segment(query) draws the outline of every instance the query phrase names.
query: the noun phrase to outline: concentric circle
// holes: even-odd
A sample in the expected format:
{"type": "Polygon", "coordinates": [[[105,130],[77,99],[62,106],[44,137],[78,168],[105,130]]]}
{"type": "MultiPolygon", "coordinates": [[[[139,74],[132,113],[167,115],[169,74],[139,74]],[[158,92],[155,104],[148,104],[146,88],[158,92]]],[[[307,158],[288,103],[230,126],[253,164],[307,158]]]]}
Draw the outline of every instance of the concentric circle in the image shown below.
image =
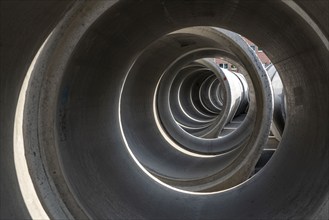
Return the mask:
{"type": "Polygon", "coordinates": [[[16,128],[23,127],[24,147],[31,178],[42,207],[51,218],[142,219],[193,219],[255,219],[306,218],[315,214],[327,196],[328,188],[326,159],[328,154],[326,134],[328,126],[320,116],[329,107],[313,97],[327,97],[326,59],[328,52],[319,22],[296,4],[280,1],[261,3],[253,1],[190,1],[94,1],[78,2],[68,11],[63,11],[64,18],[53,31],[36,61],[28,85],[21,123],[16,128]],[[271,118],[275,103],[272,93],[271,80],[253,51],[238,34],[243,34],[265,49],[280,74],[285,97],[280,100],[284,121],[284,131],[279,132],[280,146],[265,168],[251,178],[261,155],[265,152],[271,125],[279,127],[271,118]],[[222,57],[238,67],[242,75],[217,68],[211,58],[222,57]]]}

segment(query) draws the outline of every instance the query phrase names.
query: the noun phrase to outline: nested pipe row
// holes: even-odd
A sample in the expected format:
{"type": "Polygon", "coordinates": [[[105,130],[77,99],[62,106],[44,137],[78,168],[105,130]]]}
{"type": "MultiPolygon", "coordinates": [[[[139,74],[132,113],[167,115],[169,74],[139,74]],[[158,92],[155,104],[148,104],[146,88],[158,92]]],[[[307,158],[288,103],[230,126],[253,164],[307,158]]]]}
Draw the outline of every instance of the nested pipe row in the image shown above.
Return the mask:
{"type": "Polygon", "coordinates": [[[225,128],[233,119],[241,114],[243,119],[247,111],[247,107],[249,102],[248,97],[248,86],[246,80],[242,74],[231,72],[220,68],[209,59],[201,59],[182,68],[175,76],[169,89],[170,97],[169,99],[171,112],[176,122],[180,127],[194,136],[208,138],[216,138],[227,134],[235,130],[225,128]],[[229,112],[220,127],[212,125],[219,121],[219,117],[224,117],[219,113],[227,108],[229,112]],[[211,137],[208,137],[211,133],[215,134],[211,137]]]}
{"type": "MultiPolygon", "coordinates": [[[[254,72],[249,73],[242,62],[238,61],[239,54],[228,49],[224,42],[232,41],[236,49],[242,51],[255,59],[255,56],[243,39],[236,34],[223,30],[208,28],[188,28],[165,36],[148,47],[137,59],[127,76],[122,88],[121,105],[120,109],[123,131],[127,144],[140,163],[152,175],[170,186],[189,191],[215,191],[231,187],[248,179],[252,172],[260,154],[255,152],[248,156],[243,156],[255,150],[261,152],[264,144],[256,144],[251,141],[251,133],[255,132],[256,116],[265,110],[259,107],[262,100],[251,95],[249,108],[246,112],[249,94],[248,87],[254,89],[253,83],[249,86],[245,78],[260,73],[254,72]],[[231,59],[245,70],[245,76],[220,69],[218,65],[208,58],[222,56],[231,59]],[[182,47],[174,44],[187,38],[199,43],[182,47]],[[243,113],[238,121],[233,121],[234,116],[243,113]],[[155,117],[147,120],[140,113],[155,117]],[[163,51],[158,56],[156,51],[163,51]],[[133,97],[144,97],[137,100],[133,97]],[[248,166],[241,165],[248,162],[248,166]],[[144,75],[148,76],[146,81],[144,75]]],[[[271,90],[266,86],[269,82],[264,71],[265,77],[258,81],[262,86],[257,89],[267,97],[271,97],[271,90]]],[[[270,122],[271,118],[271,108],[265,111],[263,119],[270,122]]],[[[269,106],[272,100],[267,99],[265,104],[269,106]]],[[[269,128],[260,131],[265,134],[269,128]]],[[[250,62],[249,66],[255,66],[254,62],[250,62]]],[[[266,142],[266,134],[261,141],[266,142]]]]}
{"type": "MultiPolygon", "coordinates": [[[[327,195],[328,190],[327,177],[327,124],[323,123],[323,112],[328,111],[326,79],[327,65],[323,65],[328,54],[323,22],[325,13],[315,13],[324,1],[311,8],[309,1],[268,1],[265,5],[255,1],[190,1],[178,1],[78,1],[73,7],[59,10],[64,17],[54,30],[36,62],[28,87],[22,122],[17,128],[23,128],[23,162],[27,161],[31,178],[44,209],[52,218],[59,219],[75,218],[82,219],[90,218],[101,219],[163,218],[172,219],[179,218],[236,219],[307,218],[317,212],[327,195]],[[202,138],[191,135],[180,127],[170,113],[168,93],[160,93],[167,90],[166,78],[190,63],[202,58],[218,56],[235,61],[248,83],[250,99],[248,112],[240,127],[229,135],[216,138],[202,138]],[[269,81],[260,63],[255,62],[255,57],[248,47],[239,43],[239,37],[225,31],[218,33],[208,26],[224,27],[247,36],[266,50],[280,72],[287,92],[287,123],[280,147],[274,158],[260,174],[237,186],[249,177],[267,139],[271,121],[268,117],[273,109],[269,81]],[[200,25],[206,28],[186,28],[200,25]]],[[[18,76],[23,77],[25,72],[19,65],[13,67],[13,61],[27,67],[33,53],[38,46],[36,38],[44,40],[46,32],[44,28],[59,21],[46,19],[54,14],[50,14],[43,19],[36,35],[27,28],[23,45],[16,39],[11,41],[13,34],[5,38],[12,45],[21,44],[18,50],[5,45],[11,58],[3,65],[7,73],[14,73],[13,77],[6,77],[5,87],[1,87],[6,101],[11,101],[3,109],[7,113],[13,110],[19,89],[19,80],[12,80],[18,76]],[[32,51],[25,56],[24,47],[32,51]]],[[[14,193],[7,193],[11,182],[15,179],[15,175],[0,179],[6,183],[1,198],[12,198],[5,195],[18,195],[19,189],[13,185],[14,193]]],[[[2,162],[7,165],[11,154],[10,147],[13,135],[5,132],[5,153],[2,162]]],[[[29,11],[29,15],[39,19],[42,13],[39,6],[34,10],[23,10],[18,19],[29,11]]],[[[12,24],[5,26],[3,33],[10,32],[23,22],[19,19],[12,24]]],[[[224,108],[220,113],[225,119],[231,112],[224,108]]],[[[210,129],[209,137],[216,137],[218,129],[210,129]]],[[[13,118],[9,116],[4,125],[11,125],[13,118]]],[[[220,120],[213,125],[220,127],[225,120],[220,120]]],[[[4,174],[14,171],[4,167],[4,174]]],[[[14,204],[18,200],[6,200],[14,204]]],[[[22,137],[15,135],[14,141],[22,137]]]]}

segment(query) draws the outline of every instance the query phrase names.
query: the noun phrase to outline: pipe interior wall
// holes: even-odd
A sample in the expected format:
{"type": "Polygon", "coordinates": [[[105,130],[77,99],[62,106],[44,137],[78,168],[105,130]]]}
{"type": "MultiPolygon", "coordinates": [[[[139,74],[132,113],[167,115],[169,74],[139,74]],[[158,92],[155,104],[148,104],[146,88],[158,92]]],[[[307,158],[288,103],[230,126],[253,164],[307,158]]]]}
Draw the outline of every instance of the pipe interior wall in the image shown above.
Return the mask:
{"type": "Polygon", "coordinates": [[[23,80],[33,58],[38,50],[49,34],[72,5],[74,1],[59,1],[44,1],[46,2],[34,1],[0,1],[0,33],[1,38],[0,57],[0,101],[1,105],[0,116],[1,121],[0,126],[0,164],[1,169],[0,176],[1,203],[0,208],[0,219],[29,219],[30,215],[27,210],[18,185],[14,162],[13,147],[13,135],[15,111],[19,93],[23,80]]]}
{"type": "MultiPolygon", "coordinates": [[[[29,218],[16,178],[12,147],[14,116],[21,85],[27,70],[36,52],[55,26],[54,33],[45,47],[44,56],[40,58],[33,73],[27,96],[25,116],[24,137],[26,150],[38,148],[49,180],[54,182],[59,197],[73,217],[106,218],[118,219],[141,218],[154,219],[159,218],[256,219],[292,219],[324,217],[328,219],[327,204],[329,188],[328,143],[328,115],[328,59],[329,53],[323,39],[303,17],[282,1],[167,1],[161,3],[157,1],[116,1],[104,3],[82,2],[78,11],[71,1],[53,1],[20,3],[1,2],[1,125],[1,219],[29,218]],[[137,133],[152,128],[153,115],[144,113],[152,100],[141,96],[133,97],[130,92],[134,89],[142,91],[146,88],[133,83],[147,83],[152,81],[150,74],[140,74],[134,81],[129,78],[137,59],[147,47],[165,35],[184,28],[196,26],[219,27],[241,34],[262,47],[277,69],[284,85],[287,104],[287,118],[280,146],[266,166],[251,179],[231,189],[213,193],[191,193],[167,187],[147,175],[131,152],[130,146],[145,147],[143,139],[135,138],[137,133]],[[141,118],[145,119],[143,126],[132,130],[129,124],[141,118]],[[70,195],[62,195],[61,187],[68,187],[70,195]],[[95,10],[94,19],[87,19],[85,15],[95,10]],[[131,103],[142,106],[137,109],[129,109],[131,103]],[[132,118],[120,117],[127,113],[132,114],[132,118]],[[71,17],[64,17],[70,8],[71,17]],[[124,82],[132,86],[125,90],[124,82]],[[58,172],[52,172],[55,166],[58,172]]],[[[328,40],[327,30],[328,12],[322,13],[324,1],[314,1],[314,6],[306,8],[310,1],[296,1],[314,21],[328,40]]],[[[38,181],[34,180],[35,187],[45,209],[51,218],[59,217],[49,207],[44,194],[56,191],[42,191],[38,181]]],[[[254,83],[255,91],[262,86],[257,83],[257,76],[250,75],[250,80],[254,83]]],[[[256,142],[265,137],[252,133],[250,140],[256,142]]],[[[188,171],[199,168],[192,163],[183,167],[188,171]]],[[[157,56],[167,58],[166,50],[159,50],[157,56]]],[[[264,94],[255,93],[256,100],[264,100],[264,94]]],[[[256,123],[256,129],[265,129],[265,125],[256,123]]],[[[166,166],[154,160],[150,161],[162,168],[166,166]]],[[[257,106],[261,109],[267,104],[260,101],[257,106]]],[[[166,153],[155,148],[161,155],[166,153]]],[[[150,61],[153,54],[147,54],[150,61]]],[[[254,67],[246,67],[247,72],[254,67]]]]}

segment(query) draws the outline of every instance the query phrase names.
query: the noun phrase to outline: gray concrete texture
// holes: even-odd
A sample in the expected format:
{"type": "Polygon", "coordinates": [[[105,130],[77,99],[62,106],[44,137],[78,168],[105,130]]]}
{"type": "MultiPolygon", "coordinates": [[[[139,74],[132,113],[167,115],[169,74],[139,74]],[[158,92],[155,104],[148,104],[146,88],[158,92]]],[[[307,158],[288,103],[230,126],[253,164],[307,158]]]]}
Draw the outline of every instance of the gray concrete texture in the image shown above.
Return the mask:
{"type": "MultiPolygon", "coordinates": [[[[199,1],[194,0],[150,1],[109,0],[105,1],[0,1],[0,128],[0,219],[239,219],[328,219],[329,177],[328,101],[329,67],[329,0],[248,1],[219,0],[199,1]],[[217,159],[227,156],[227,152],[215,151],[215,155],[189,148],[189,143],[177,143],[191,155],[172,149],[172,143],[166,139],[156,121],[156,87],[160,77],[179,57],[190,54],[188,62],[214,55],[214,48],[242,69],[251,90],[252,111],[248,111],[253,126],[240,148],[242,153],[235,153],[234,162],[222,162],[217,159]],[[266,117],[273,112],[271,90],[265,70],[247,53],[248,49],[223,40],[217,41],[209,35],[210,27],[223,28],[245,36],[263,49],[271,60],[281,77],[285,93],[285,125],[280,144],[273,157],[263,169],[250,179],[240,178],[248,176],[260,155],[270,128],[270,120],[266,117]],[[189,27],[203,26],[203,31],[193,32],[189,27]],[[179,31],[181,39],[173,37],[179,31]],[[198,49],[206,51],[200,56],[198,49]],[[31,65],[35,57],[35,65],[31,65]]],[[[172,138],[171,132],[163,132],[172,138]]]]}

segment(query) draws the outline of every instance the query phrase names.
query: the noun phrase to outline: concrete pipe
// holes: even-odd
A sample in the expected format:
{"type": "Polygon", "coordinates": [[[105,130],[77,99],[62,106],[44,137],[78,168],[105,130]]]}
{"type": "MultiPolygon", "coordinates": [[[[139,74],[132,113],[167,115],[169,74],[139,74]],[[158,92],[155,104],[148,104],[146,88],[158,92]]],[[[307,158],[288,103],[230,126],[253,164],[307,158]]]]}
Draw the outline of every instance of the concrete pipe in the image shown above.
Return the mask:
{"type": "MultiPolygon", "coordinates": [[[[220,135],[227,124],[231,122],[241,104],[246,104],[249,100],[242,100],[248,96],[243,94],[248,91],[244,90],[243,85],[238,77],[235,73],[220,69],[216,64],[208,60],[205,59],[201,60],[196,60],[204,67],[198,70],[193,69],[192,74],[188,73],[186,68],[173,74],[169,77],[163,77],[158,94],[159,116],[165,121],[175,121],[178,117],[179,124],[184,130],[184,124],[189,126],[188,128],[193,131],[200,124],[199,131],[192,134],[195,136],[207,138],[211,137],[216,138],[220,135]],[[199,112],[196,106],[201,106],[199,112]],[[217,96],[217,92],[220,88],[219,96],[217,96]],[[189,115],[189,108],[193,111],[189,115]],[[193,95],[193,89],[197,91],[193,95]],[[201,118],[208,115],[208,118],[201,118]],[[225,95],[226,97],[218,98],[225,95]],[[217,85],[213,84],[217,81],[217,85]]],[[[176,129],[168,128],[168,133],[176,129]]],[[[242,80],[246,83],[245,79],[242,80]]]]}
{"type": "Polygon", "coordinates": [[[286,104],[283,85],[280,77],[275,67],[271,63],[266,69],[267,72],[271,80],[272,88],[273,88],[274,104],[273,121],[271,127],[271,131],[277,140],[281,140],[285,124],[286,116],[286,104]]]}
{"type": "Polygon", "coordinates": [[[88,219],[302,219],[328,219],[329,168],[328,163],[328,120],[328,74],[329,70],[328,19],[328,1],[197,1],[112,1],[18,1],[1,1],[0,25],[1,41],[1,103],[1,160],[1,204],[0,209],[1,219],[88,219]],[[220,27],[243,35],[264,49],[278,71],[285,89],[286,105],[286,121],[279,148],[263,169],[251,178],[246,179],[260,154],[269,131],[270,123],[265,116],[273,111],[270,85],[266,83],[267,75],[242,45],[236,46],[234,36],[220,45],[225,46],[226,58],[235,60],[243,66],[250,91],[253,111],[248,110],[252,124],[246,136],[241,132],[237,139],[246,141],[231,153],[232,147],[216,146],[204,152],[204,148],[184,149],[194,155],[189,155],[169,146],[162,145],[170,140],[179,143],[161,118],[161,125],[170,139],[165,139],[155,121],[153,108],[158,80],[183,51],[193,48],[213,47],[206,53],[193,53],[176,65],[177,71],[197,59],[215,57],[219,43],[211,37],[214,33],[210,27],[220,27]],[[178,41],[174,38],[178,30],[183,38],[178,41]],[[157,56],[157,62],[151,62],[157,56]]]}

